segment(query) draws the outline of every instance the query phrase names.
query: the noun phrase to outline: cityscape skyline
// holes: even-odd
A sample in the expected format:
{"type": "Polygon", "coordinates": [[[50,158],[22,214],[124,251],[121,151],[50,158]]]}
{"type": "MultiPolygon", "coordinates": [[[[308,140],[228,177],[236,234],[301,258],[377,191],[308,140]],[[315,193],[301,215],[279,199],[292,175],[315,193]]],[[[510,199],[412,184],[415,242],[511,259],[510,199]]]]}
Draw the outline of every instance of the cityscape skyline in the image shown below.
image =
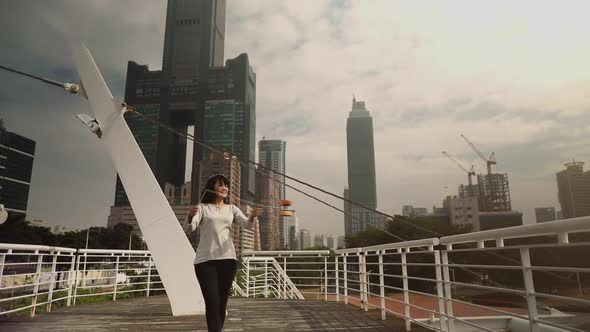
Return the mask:
{"type": "MultiPolygon", "coordinates": [[[[577,13],[585,12],[582,2],[561,13],[556,5],[538,4],[538,14],[517,6],[504,18],[505,4],[489,5],[487,19],[481,22],[466,14],[472,6],[464,3],[461,11],[434,6],[426,21],[421,19],[420,5],[388,3],[328,3],[250,2],[228,1],[225,58],[233,58],[246,51],[257,74],[257,142],[262,136],[279,137],[289,143],[288,173],[339,194],[346,179],[344,133],[345,113],[352,91],[369,104],[374,118],[379,210],[401,214],[401,205],[433,206],[466,179],[439,155],[444,148],[483,171],[484,167],[459,139],[459,132],[464,132],[485,151],[495,151],[502,161],[498,172],[509,172],[513,209],[525,212],[525,223],[535,222],[534,207],[558,206],[555,174],[569,160],[590,161],[583,139],[590,131],[587,119],[587,78],[590,74],[583,61],[590,53],[584,32],[588,25],[577,13]],[[553,11],[556,31],[545,35],[543,15],[553,11]],[[332,57],[334,47],[342,61],[322,62],[332,57]],[[511,47],[513,57],[505,57],[498,51],[511,47]],[[475,25],[471,31],[460,31],[467,23],[475,25]]],[[[30,219],[47,219],[51,225],[68,225],[80,229],[94,225],[105,225],[114,190],[114,171],[102,147],[73,116],[87,108],[85,101],[7,74],[0,75],[0,84],[3,88],[0,111],[8,130],[38,141],[29,203],[30,219]],[[63,188],[58,198],[50,188],[63,188]]],[[[66,48],[73,41],[85,40],[114,93],[122,99],[126,62],[132,58],[157,70],[162,62],[165,3],[147,1],[133,18],[123,14],[137,11],[139,2],[71,4],[57,1],[51,4],[15,3],[13,12],[0,14],[9,28],[1,33],[11,52],[0,55],[0,63],[58,80],[76,81],[66,48]]],[[[316,233],[327,233],[338,227],[343,234],[342,214],[294,193],[289,198],[297,204],[301,227],[316,233]]],[[[340,200],[329,201],[342,207],[340,200]]]]}

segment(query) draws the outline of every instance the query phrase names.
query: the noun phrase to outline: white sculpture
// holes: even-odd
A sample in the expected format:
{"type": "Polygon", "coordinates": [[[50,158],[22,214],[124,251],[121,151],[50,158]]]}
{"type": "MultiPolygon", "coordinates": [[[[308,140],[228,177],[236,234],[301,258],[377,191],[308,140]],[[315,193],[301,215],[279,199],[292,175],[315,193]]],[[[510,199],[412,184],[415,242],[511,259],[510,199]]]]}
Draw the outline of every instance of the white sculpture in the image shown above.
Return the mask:
{"type": "Polygon", "coordinates": [[[75,50],[74,59],[84,88],[74,87],[83,91],[89,102],[95,118],[86,115],[78,116],[101,140],[105,144],[124,187],[144,238],[149,248],[169,299],[174,316],[204,314],[205,310],[203,298],[194,272],[193,261],[195,253],[133,136],[123,116],[127,109],[119,102],[114,100],[88,49],[82,46],[75,50]]]}

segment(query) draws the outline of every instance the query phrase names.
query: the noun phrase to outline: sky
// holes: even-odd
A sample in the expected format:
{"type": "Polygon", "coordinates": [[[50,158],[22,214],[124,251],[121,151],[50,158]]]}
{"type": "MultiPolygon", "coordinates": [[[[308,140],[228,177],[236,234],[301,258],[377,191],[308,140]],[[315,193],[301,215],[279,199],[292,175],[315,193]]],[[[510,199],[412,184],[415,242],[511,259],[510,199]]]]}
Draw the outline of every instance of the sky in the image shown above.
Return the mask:
{"type": "MultiPolygon", "coordinates": [[[[325,0],[285,1],[273,0],[227,0],[225,59],[247,52],[257,76],[257,138],[280,139],[287,141],[287,174],[341,195],[347,180],[345,127],[353,96],[365,102],[373,118],[379,211],[399,214],[403,204],[425,207],[440,206],[445,195],[456,194],[458,185],[466,182],[466,175],[440,154],[447,150],[467,166],[474,165],[477,172],[485,172],[485,165],[460,137],[464,133],[487,155],[495,152],[498,163],[494,170],[508,173],[513,209],[523,212],[525,223],[534,223],[534,207],[554,206],[559,210],[555,174],[570,160],[590,162],[590,148],[585,140],[590,134],[590,28],[589,1],[413,1],[373,0],[369,1],[325,0]]],[[[70,56],[70,46],[82,42],[90,49],[115,98],[123,98],[127,60],[149,65],[150,70],[161,69],[166,1],[138,0],[41,1],[23,0],[0,2],[0,64],[59,81],[77,82],[78,78],[70,56]]],[[[91,112],[86,100],[35,81],[0,71],[0,115],[9,130],[37,141],[28,210],[30,219],[41,219],[73,230],[105,225],[114,198],[115,172],[105,148],[74,115],[91,112]]],[[[300,195],[290,192],[301,226],[316,234],[344,234],[343,214],[300,195]]],[[[307,189],[311,193],[341,208],[342,202],[307,189]]]]}

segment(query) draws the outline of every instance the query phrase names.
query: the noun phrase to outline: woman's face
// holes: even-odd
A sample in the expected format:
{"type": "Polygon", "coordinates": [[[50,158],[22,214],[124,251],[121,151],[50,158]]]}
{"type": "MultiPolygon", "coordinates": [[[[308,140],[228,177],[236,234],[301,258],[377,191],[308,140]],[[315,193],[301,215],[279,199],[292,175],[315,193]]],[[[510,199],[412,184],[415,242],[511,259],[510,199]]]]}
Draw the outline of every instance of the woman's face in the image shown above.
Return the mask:
{"type": "Polygon", "coordinates": [[[218,194],[217,195],[225,199],[227,197],[229,190],[228,186],[225,184],[220,180],[219,180],[215,183],[214,187],[214,191],[218,194]]]}

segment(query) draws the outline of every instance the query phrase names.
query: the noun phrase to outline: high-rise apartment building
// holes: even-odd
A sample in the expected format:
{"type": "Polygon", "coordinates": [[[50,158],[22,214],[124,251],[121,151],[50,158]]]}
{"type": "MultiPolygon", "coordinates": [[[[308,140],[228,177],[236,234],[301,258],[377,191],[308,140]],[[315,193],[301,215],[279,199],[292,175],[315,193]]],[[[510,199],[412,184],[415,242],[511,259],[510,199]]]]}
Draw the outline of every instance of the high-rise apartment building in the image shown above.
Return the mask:
{"type": "Polygon", "coordinates": [[[352,235],[365,230],[369,227],[378,227],[378,222],[376,214],[371,209],[376,209],[377,205],[376,188],[375,160],[372,117],[365,107],[365,102],[353,100],[352,105],[352,109],[347,120],[346,135],[347,139],[348,180],[349,196],[351,201],[361,205],[369,209],[352,204],[350,208],[353,217],[351,223],[352,227],[347,235],[352,235]]]}
{"type": "Polygon", "coordinates": [[[317,234],[314,236],[313,245],[315,247],[327,247],[328,243],[327,242],[327,236],[323,234],[317,234]]]}
{"type": "Polygon", "coordinates": [[[304,250],[307,248],[311,247],[311,235],[308,229],[301,229],[299,232],[299,250],[304,250]]]}
{"type": "Polygon", "coordinates": [[[346,246],[345,240],[345,236],[338,236],[337,240],[337,244],[338,248],[345,248],[346,246]]]}
{"type": "Polygon", "coordinates": [[[586,216],[590,216],[590,171],[584,171],[583,168],[584,162],[575,162],[565,163],[566,169],[556,173],[558,189],[558,196],[561,207],[562,214],[564,219],[586,216]]]}
{"type": "MultiPolygon", "coordinates": [[[[259,141],[259,163],[266,167],[283,174],[286,174],[286,142],[281,140],[267,140],[263,138],[263,140],[259,141]]],[[[285,177],[277,174],[277,178],[280,182],[278,183],[279,189],[279,195],[280,199],[285,199],[286,192],[285,177]]]]}
{"type": "Polygon", "coordinates": [[[447,196],[443,201],[443,209],[445,209],[448,214],[451,225],[471,225],[473,231],[479,231],[480,227],[478,203],[477,197],[467,197],[447,196]]]}
{"type": "Polygon", "coordinates": [[[0,127],[0,202],[8,213],[9,220],[24,218],[27,210],[30,187],[36,142],[23,136],[7,131],[4,127],[0,127]]]}
{"type": "Polygon", "coordinates": [[[241,176],[241,166],[236,158],[227,158],[218,154],[211,153],[209,159],[200,161],[200,167],[198,168],[200,172],[200,187],[198,193],[199,197],[196,201],[200,201],[203,190],[205,187],[206,183],[210,176],[216,173],[220,173],[226,176],[230,182],[229,191],[229,203],[238,206],[241,204],[240,188],[241,176]]]}
{"type": "Polygon", "coordinates": [[[163,191],[170,205],[190,205],[192,194],[191,189],[192,191],[192,186],[190,182],[187,182],[180,186],[175,186],[168,182],[165,182],[163,191]]]}

